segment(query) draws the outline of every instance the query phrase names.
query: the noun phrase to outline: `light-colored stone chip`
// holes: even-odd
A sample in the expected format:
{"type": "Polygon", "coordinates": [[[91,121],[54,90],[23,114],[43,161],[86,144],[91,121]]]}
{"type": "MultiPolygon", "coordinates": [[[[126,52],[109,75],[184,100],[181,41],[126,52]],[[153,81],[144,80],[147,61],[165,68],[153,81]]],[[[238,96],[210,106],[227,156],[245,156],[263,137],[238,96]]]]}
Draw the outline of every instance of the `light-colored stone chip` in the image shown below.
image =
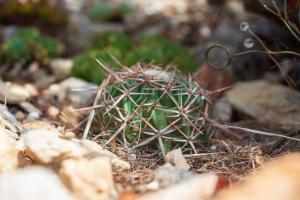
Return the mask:
{"type": "Polygon", "coordinates": [[[78,200],[106,200],[111,198],[116,195],[113,182],[111,163],[109,158],[105,157],[100,157],[92,159],[68,160],[64,161],[60,170],[59,173],[60,176],[63,181],[75,195],[78,200]]]}

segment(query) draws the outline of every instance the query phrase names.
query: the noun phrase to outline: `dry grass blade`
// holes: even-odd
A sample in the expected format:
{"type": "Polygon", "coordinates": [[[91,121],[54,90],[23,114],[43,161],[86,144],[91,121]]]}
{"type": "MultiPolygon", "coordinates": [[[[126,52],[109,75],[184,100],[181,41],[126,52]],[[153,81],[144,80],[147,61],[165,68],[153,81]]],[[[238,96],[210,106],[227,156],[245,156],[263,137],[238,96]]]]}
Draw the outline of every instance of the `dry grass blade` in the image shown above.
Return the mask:
{"type": "Polygon", "coordinates": [[[286,139],[294,141],[300,142],[300,139],[298,138],[290,137],[285,135],[279,134],[263,131],[252,129],[235,126],[225,125],[217,124],[219,125],[214,125],[220,128],[231,129],[239,130],[251,133],[262,135],[273,137],[285,138],[286,139]]]}

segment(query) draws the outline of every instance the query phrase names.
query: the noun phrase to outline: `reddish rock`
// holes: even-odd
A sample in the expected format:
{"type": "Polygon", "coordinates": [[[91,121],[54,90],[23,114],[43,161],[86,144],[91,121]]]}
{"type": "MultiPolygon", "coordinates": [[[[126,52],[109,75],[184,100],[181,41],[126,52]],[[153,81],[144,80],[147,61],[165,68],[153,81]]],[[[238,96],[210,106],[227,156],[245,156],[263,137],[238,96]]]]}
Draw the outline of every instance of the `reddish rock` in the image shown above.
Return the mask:
{"type": "Polygon", "coordinates": [[[210,100],[214,101],[215,100],[221,96],[223,90],[228,87],[232,85],[232,80],[230,74],[227,69],[222,69],[218,70],[208,66],[207,64],[203,64],[196,73],[195,73],[193,77],[195,81],[197,81],[200,86],[204,89],[210,91],[214,92],[208,96],[210,100]]]}

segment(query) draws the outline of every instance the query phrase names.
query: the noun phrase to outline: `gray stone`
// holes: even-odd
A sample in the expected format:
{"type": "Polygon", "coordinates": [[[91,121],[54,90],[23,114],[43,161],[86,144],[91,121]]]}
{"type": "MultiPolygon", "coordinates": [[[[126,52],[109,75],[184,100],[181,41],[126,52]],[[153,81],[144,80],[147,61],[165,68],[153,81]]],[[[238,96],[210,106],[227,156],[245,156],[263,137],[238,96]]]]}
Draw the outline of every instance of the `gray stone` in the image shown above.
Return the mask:
{"type": "Polygon", "coordinates": [[[54,84],[49,87],[44,93],[51,96],[55,96],[58,100],[62,102],[66,101],[70,101],[73,107],[80,107],[85,106],[90,103],[95,95],[95,90],[97,89],[97,85],[90,83],[78,78],[71,77],[63,81],[58,84],[54,84]],[[81,91],[76,91],[76,90],[80,90],[81,91]]]}
{"type": "Polygon", "coordinates": [[[213,106],[213,116],[215,120],[222,122],[230,122],[233,114],[233,110],[227,98],[223,97],[222,97],[215,102],[213,106]]]}
{"type": "Polygon", "coordinates": [[[68,25],[67,30],[68,38],[68,43],[71,47],[73,52],[79,52],[83,50],[84,50],[90,46],[90,39],[92,36],[92,23],[90,19],[86,16],[77,12],[71,14],[68,25]]]}
{"type": "Polygon", "coordinates": [[[158,182],[158,183],[161,188],[165,187],[178,183],[183,180],[192,178],[195,174],[192,172],[180,169],[171,165],[172,164],[168,163],[158,168],[155,174],[154,182],[158,182]]]}
{"type": "Polygon", "coordinates": [[[300,118],[300,93],[290,88],[277,84],[272,84],[268,82],[261,80],[256,81],[241,83],[236,85],[230,90],[226,92],[226,96],[232,106],[240,112],[248,115],[263,122],[267,122],[289,124],[297,124],[300,118]]]}
{"type": "Polygon", "coordinates": [[[27,119],[32,120],[36,120],[40,118],[42,114],[42,112],[37,108],[35,106],[28,102],[21,102],[20,105],[28,114],[27,119]]]}

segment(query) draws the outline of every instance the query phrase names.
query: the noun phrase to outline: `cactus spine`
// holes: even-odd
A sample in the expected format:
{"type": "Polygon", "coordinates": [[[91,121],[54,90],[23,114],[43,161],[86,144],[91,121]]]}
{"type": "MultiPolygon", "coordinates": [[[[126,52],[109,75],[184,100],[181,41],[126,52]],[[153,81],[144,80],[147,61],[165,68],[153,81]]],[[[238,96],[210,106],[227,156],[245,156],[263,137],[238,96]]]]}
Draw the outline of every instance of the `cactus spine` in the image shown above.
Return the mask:
{"type": "Polygon", "coordinates": [[[119,72],[114,71],[102,65],[109,73],[108,78],[100,85],[94,121],[92,128],[92,132],[103,138],[107,138],[106,145],[110,143],[114,140],[119,142],[129,149],[134,149],[144,146],[158,146],[164,155],[171,148],[181,147],[183,148],[188,147],[196,152],[195,143],[201,142],[208,131],[206,124],[206,119],[209,112],[209,105],[205,97],[204,92],[196,82],[180,73],[175,68],[169,67],[163,69],[150,65],[144,66],[138,64],[129,69],[125,67],[119,72]]]}

